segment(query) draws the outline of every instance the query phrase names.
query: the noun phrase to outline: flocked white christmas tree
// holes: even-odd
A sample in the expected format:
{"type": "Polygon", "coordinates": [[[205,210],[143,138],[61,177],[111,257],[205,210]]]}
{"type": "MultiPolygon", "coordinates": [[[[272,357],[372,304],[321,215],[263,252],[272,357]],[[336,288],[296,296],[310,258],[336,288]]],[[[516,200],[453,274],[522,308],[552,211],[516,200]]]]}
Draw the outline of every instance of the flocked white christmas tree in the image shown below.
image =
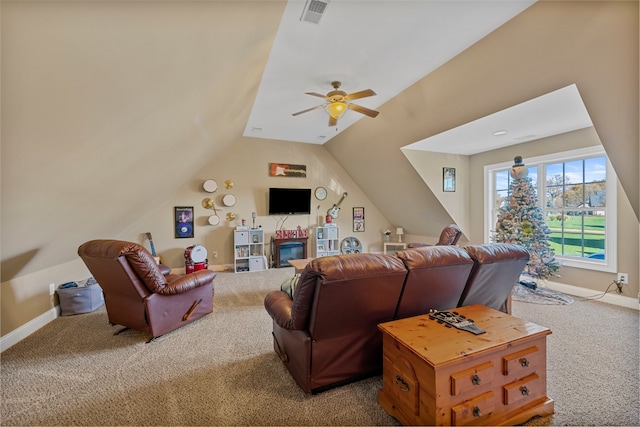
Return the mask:
{"type": "Polygon", "coordinates": [[[529,177],[527,168],[522,161],[522,157],[516,156],[510,174],[513,179],[510,185],[510,194],[499,210],[494,237],[495,242],[511,243],[523,246],[529,250],[531,258],[525,267],[524,273],[534,278],[545,279],[551,276],[556,276],[560,265],[555,258],[555,253],[549,244],[549,237],[551,231],[545,222],[541,209],[538,205],[536,191],[529,177]]]}

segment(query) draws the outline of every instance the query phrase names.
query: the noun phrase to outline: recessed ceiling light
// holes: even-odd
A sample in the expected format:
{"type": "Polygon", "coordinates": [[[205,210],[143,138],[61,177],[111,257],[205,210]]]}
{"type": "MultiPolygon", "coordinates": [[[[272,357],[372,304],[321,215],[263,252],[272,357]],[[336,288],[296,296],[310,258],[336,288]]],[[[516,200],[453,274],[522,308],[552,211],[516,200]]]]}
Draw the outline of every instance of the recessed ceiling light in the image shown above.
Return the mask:
{"type": "Polygon", "coordinates": [[[498,130],[500,131],[496,131],[492,134],[495,136],[499,136],[504,135],[508,132],[505,130],[498,130]]]}

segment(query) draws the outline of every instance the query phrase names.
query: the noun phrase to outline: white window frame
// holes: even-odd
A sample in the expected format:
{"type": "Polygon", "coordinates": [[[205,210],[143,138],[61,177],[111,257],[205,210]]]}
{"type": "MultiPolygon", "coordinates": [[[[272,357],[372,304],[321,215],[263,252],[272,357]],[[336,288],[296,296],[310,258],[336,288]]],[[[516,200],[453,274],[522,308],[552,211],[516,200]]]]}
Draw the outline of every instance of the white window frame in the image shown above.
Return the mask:
{"type": "MultiPolygon", "coordinates": [[[[524,164],[538,167],[537,197],[541,208],[545,200],[546,171],[545,164],[564,162],[602,155],[606,158],[607,176],[605,223],[606,237],[605,242],[606,260],[598,260],[585,258],[567,257],[556,254],[556,259],[564,266],[608,272],[617,272],[617,177],[602,145],[591,147],[528,158],[524,164]]],[[[491,237],[496,225],[497,213],[495,206],[495,187],[494,172],[503,170],[512,167],[513,161],[484,166],[484,210],[485,214],[484,237],[485,242],[492,241],[491,237]]]]}

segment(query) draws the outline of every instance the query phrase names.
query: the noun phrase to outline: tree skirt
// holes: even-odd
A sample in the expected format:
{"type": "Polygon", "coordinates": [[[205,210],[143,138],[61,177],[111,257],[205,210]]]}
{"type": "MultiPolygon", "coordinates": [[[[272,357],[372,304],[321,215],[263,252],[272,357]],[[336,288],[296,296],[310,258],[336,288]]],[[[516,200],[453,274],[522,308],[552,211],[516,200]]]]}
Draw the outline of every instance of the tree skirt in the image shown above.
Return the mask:
{"type": "Polygon", "coordinates": [[[538,286],[535,290],[518,283],[514,288],[512,296],[513,300],[530,303],[550,305],[566,305],[571,304],[574,302],[573,298],[565,294],[538,286]]]}

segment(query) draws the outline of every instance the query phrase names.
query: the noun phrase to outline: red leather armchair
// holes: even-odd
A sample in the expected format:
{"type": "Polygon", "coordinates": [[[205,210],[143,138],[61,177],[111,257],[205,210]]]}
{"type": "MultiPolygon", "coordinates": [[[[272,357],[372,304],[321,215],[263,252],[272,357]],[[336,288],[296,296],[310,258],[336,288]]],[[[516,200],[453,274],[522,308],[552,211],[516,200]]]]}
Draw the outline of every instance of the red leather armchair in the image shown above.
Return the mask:
{"type": "MultiPolygon", "coordinates": [[[[442,245],[456,245],[462,234],[462,230],[455,224],[450,224],[443,229],[441,233],[438,241],[435,245],[439,246],[442,245]]],[[[410,248],[414,248],[428,246],[432,246],[428,244],[418,243],[411,243],[406,247],[410,248]]]]}
{"type": "Polygon", "coordinates": [[[153,339],[179,328],[212,312],[215,273],[208,270],[201,270],[194,273],[183,275],[168,274],[165,276],[150,253],[141,245],[130,242],[114,240],[92,240],[81,245],[78,249],[78,254],[86,265],[103,290],[109,321],[112,325],[120,325],[150,334],[153,339]]]}

